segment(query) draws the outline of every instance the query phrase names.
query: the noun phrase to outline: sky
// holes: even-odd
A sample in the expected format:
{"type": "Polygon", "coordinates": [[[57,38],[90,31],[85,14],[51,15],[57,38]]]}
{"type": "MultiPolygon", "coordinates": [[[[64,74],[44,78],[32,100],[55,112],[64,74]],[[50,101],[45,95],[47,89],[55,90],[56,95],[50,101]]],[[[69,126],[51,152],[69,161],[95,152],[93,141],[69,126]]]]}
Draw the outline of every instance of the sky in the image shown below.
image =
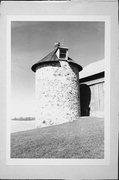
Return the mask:
{"type": "Polygon", "coordinates": [[[99,60],[104,59],[104,23],[102,22],[46,22],[20,21],[18,22],[14,20],[11,24],[11,89],[12,111],[12,117],[27,116],[35,116],[35,73],[31,70],[31,66],[35,63],[41,59],[54,49],[54,43],[58,41],[65,47],[69,47],[69,56],[73,59],[83,67],[84,67],[88,64],[99,60]]]}

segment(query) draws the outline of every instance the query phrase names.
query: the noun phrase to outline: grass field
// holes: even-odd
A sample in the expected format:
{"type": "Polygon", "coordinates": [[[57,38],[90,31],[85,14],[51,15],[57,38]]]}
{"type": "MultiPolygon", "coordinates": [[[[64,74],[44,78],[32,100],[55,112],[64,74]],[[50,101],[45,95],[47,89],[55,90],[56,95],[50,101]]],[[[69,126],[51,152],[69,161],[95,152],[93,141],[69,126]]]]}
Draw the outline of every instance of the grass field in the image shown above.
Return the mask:
{"type": "Polygon", "coordinates": [[[81,118],[77,121],[69,122],[71,123],[66,123],[59,125],[42,128],[37,128],[37,129],[20,132],[14,133],[11,134],[11,158],[92,158],[100,158],[98,159],[104,158],[104,123],[103,119],[99,118],[94,118],[88,117],[90,118],[81,118]]]}

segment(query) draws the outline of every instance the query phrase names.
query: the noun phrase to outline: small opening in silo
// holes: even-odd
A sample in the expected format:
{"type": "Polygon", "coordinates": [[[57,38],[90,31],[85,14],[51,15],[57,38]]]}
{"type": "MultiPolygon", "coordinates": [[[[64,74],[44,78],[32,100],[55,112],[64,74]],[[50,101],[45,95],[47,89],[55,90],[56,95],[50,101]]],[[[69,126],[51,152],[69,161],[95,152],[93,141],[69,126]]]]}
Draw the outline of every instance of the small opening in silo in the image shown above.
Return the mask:
{"type": "Polygon", "coordinates": [[[60,58],[65,59],[66,59],[66,55],[67,51],[66,49],[60,49],[60,58]]]}

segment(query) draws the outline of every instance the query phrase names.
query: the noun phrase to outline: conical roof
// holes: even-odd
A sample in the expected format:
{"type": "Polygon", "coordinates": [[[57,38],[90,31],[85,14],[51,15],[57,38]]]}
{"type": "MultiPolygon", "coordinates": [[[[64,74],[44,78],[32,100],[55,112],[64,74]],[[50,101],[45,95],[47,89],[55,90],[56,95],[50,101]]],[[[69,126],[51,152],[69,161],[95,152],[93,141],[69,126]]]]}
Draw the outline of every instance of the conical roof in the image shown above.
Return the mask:
{"type": "MultiPolygon", "coordinates": [[[[43,58],[37,62],[31,67],[32,71],[36,72],[36,68],[42,64],[49,62],[55,62],[62,61],[63,59],[58,58],[58,57],[56,53],[59,48],[62,48],[58,46],[60,45],[57,46],[59,47],[55,47],[55,49],[43,58]]],[[[67,60],[64,59],[64,61],[70,62],[68,63],[73,64],[77,66],[78,66],[79,71],[83,70],[82,69],[82,67],[72,59],[69,57],[68,56],[67,60]]]]}

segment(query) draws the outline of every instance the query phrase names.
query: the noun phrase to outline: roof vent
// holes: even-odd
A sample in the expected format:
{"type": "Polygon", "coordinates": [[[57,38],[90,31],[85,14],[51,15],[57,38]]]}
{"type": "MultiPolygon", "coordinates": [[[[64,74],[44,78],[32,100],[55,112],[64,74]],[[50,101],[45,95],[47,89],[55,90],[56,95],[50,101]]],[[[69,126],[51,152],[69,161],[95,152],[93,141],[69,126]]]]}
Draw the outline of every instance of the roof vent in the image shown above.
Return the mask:
{"type": "Polygon", "coordinates": [[[65,59],[66,61],[67,57],[67,52],[68,50],[64,48],[60,48],[59,51],[60,51],[59,54],[59,58],[61,59],[65,59]]]}
{"type": "Polygon", "coordinates": [[[68,48],[64,47],[62,47],[60,46],[60,42],[56,42],[54,48],[57,49],[57,52],[56,52],[58,59],[67,60],[68,58],[68,48]]]}

